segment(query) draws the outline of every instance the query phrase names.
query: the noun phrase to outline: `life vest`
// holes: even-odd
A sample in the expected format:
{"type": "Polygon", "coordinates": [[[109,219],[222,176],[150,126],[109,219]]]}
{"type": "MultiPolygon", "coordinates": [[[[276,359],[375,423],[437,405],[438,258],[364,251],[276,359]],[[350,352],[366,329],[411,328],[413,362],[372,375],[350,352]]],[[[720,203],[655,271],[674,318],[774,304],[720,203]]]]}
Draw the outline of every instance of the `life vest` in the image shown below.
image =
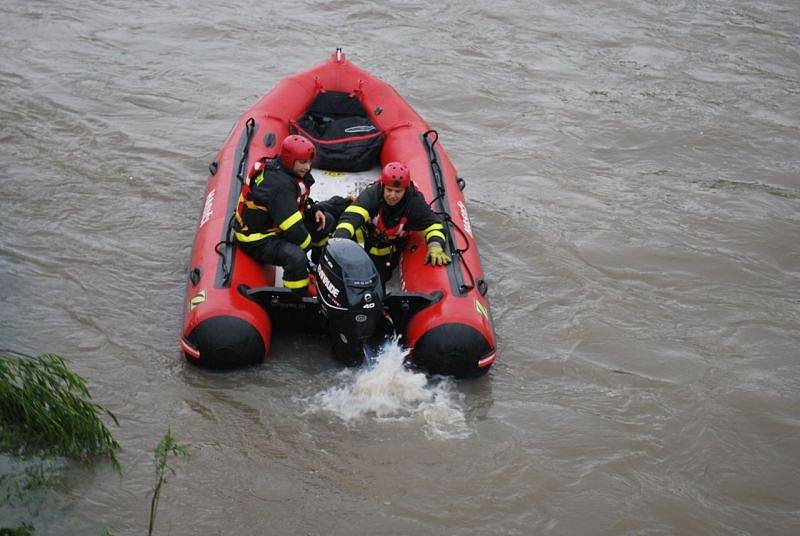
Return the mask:
{"type": "Polygon", "coordinates": [[[377,216],[372,220],[373,234],[374,236],[379,242],[390,243],[396,242],[402,238],[407,234],[404,227],[407,221],[406,213],[402,215],[397,224],[391,227],[387,227],[382,216],[382,210],[379,210],[377,216]]]}
{"type": "Polygon", "coordinates": [[[368,247],[366,248],[369,254],[373,256],[382,257],[392,254],[397,248],[407,234],[404,228],[407,221],[407,217],[406,213],[407,207],[403,209],[403,213],[395,225],[390,227],[386,225],[383,215],[383,206],[378,210],[378,214],[368,223],[369,231],[368,247]]]}
{"type": "Polygon", "coordinates": [[[299,195],[297,199],[298,208],[302,214],[309,206],[310,204],[310,187],[306,185],[305,180],[295,178],[295,182],[297,186],[299,191],[299,195]]]}

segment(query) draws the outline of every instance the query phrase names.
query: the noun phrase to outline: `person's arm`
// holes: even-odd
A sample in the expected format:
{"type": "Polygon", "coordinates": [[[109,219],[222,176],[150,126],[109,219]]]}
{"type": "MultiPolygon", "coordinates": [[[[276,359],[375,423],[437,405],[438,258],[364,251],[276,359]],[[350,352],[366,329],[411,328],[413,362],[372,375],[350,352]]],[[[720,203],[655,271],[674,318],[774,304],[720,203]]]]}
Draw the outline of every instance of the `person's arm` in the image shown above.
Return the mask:
{"type": "Polygon", "coordinates": [[[314,203],[313,208],[314,211],[322,211],[332,216],[335,220],[339,219],[346,208],[354,201],[353,197],[333,196],[327,200],[314,203]]]}
{"type": "Polygon", "coordinates": [[[290,189],[284,187],[276,190],[272,198],[268,204],[268,208],[274,222],[282,231],[281,238],[297,245],[304,251],[308,248],[311,242],[311,238],[304,223],[302,214],[297,207],[296,196],[295,192],[290,189]]]}
{"type": "Polygon", "coordinates": [[[427,249],[425,262],[434,265],[445,265],[451,263],[451,258],[444,252],[444,248],[446,241],[444,231],[444,226],[439,218],[433,212],[427,204],[421,194],[415,195],[410,201],[407,224],[407,228],[410,230],[420,231],[423,235],[427,245],[427,249]]]}
{"type": "Polygon", "coordinates": [[[363,191],[356,200],[345,209],[341,216],[333,234],[333,238],[348,238],[352,239],[356,231],[377,212],[376,190],[373,186],[363,191]]]}
{"type": "Polygon", "coordinates": [[[444,247],[446,240],[444,232],[444,226],[438,216],[433,212],[425,201],[421,194],[416,194],[411,201],[408,212],[406,228],[413,231],[420,231],[423,235],[427,245],[434,243],[438,243],[440,247],[444,247]]]}
{"type": "Polygon", "coordinates": [[[346,198],[339,196],[334,196],[325,201],[315,202],[311,204],[310,208],[315,224],[316,231],[321,231],[327,227],[332,228],[348,205],[352,203],[353,198],[346,198]]]}

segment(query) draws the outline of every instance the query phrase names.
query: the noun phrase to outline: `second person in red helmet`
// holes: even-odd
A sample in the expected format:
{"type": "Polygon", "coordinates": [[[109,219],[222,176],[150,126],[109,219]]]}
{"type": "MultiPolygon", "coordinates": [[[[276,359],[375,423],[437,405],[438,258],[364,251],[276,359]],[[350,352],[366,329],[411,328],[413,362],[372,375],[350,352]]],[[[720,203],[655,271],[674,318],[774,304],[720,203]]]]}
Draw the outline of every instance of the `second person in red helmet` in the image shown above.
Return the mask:
{"type": "Polygon", "coordinates": [[[365,189],[351,205],[347,207],[339,220],[333,235],[334,238],[351,238],[363,245],[373,260],[384,284],[391,276],[393,270],[399,259],[403,239],[409,231],[418,231],[422,233],[427,244],[426,262],[435,265],[445,265],[452,261],[444,251],[445,239],[443,224],[430,208],[423,196],[416,188],[411,180],[408,166],[398,162],[390,162],[382,170],[380,179],[365,189]]]}

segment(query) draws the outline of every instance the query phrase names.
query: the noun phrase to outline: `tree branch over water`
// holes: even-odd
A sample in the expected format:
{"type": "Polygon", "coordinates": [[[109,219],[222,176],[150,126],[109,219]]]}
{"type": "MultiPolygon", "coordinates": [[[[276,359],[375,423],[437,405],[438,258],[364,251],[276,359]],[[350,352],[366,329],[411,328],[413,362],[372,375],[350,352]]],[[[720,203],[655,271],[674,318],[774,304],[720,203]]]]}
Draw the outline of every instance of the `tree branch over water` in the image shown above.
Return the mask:
{"type": "Polygon", "coordinates": [[[118,425],[117,418],[113,413],[92,401],[84,379],[70,371],[62,358],[53,354],[44,354],[34,357],[14,355],[7,351],[0,353],[0,452],[21,456],[61,456],[74,460],[85,461],[98,456],[108,457],[116,471],[121,471],[115,452],[121,448],[100,417],[105,415],[118,425]]]}

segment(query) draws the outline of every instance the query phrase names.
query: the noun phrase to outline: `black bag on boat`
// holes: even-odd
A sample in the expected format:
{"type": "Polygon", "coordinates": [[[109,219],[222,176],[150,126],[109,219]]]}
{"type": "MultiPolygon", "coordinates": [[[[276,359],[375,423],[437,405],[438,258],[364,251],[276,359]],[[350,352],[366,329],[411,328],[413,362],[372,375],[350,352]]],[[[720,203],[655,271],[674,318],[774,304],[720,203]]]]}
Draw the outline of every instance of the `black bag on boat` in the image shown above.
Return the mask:
{"type": "Polygon", "coordinates": [[[304,115],[294,123],[298,133],[307,137],[315,144],[317,152],[315,166],[326,170],[355,172],[369,170],[377,163],[384,139],[384,134],[370,120],[361,102],[354,96],[339,92],[323,92],[318,95],[304,115]]]}

